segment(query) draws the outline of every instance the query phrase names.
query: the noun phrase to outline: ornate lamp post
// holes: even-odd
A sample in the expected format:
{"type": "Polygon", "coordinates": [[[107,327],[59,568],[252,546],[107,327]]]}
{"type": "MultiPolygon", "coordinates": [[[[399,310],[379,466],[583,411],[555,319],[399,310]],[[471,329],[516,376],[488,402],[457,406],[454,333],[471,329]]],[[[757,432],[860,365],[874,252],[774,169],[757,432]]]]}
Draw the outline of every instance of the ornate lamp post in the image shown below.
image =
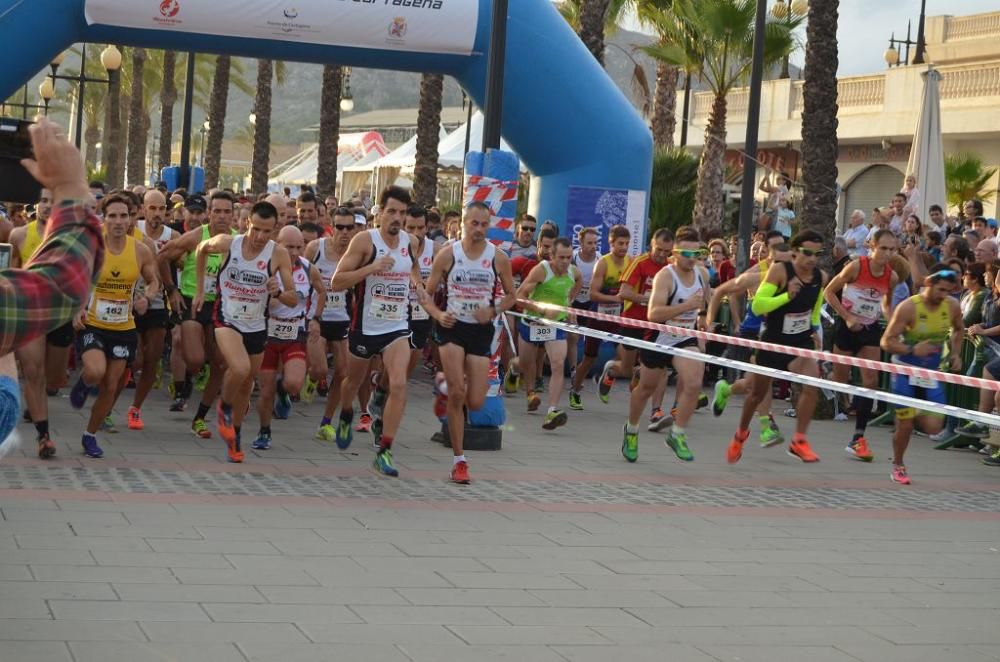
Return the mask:
{"type": "Polygon", "coordinates": [[[85,75],[87,43],[83,43],[81,47],[81,65],[78,74],[74,76],[58,75],[58,69],[65,59],[66,52],[59,53],[50,63],[51,71],[49,76],[40,87],[40,94],[46,102],[54,96],[55,89],[53,84],[57,80],[63,80],[77,84],[76,113],[74,136],[74,141],[77,148],[81,147],[83,126],[83,113],[85,84],[89,82],[111,84],[113,73],[120,69],[122,62],[122,53],[113,45],[107,46],[100,55],[102,65],[108,74],[108,78],[90,78],[85,75]],[[47,81],[51,87],[44,87],[47,81]]]}
{"type": "Polygon", "coordinates": [[[348,113],[353,111],[355,106],[350,85],[350,80],[352,72],[352,67],[346,65],[343,69],[343,92],[340,104],[341,111],[348,113]]]}
{"type": "MultiPolygon", "coordinates": [[[[798,19],[804,16],[808,13],[808,0],[777,0],[777,3],[772,7],[771,12],[772,17],[779,21],[784,21],[787,25],[791,25],[794,19],[798,19]]],[[[790,57],[787,55],[783,58],[782,69],[780,76],[781,80],[790,78],[789,63],[790,57]]]]}

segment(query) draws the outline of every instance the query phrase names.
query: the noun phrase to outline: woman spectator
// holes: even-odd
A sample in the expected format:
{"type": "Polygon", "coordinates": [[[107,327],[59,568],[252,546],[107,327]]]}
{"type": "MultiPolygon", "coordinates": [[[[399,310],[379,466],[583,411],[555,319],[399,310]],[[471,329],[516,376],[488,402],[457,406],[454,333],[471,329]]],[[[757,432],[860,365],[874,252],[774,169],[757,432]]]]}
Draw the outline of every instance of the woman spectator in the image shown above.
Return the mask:
{"type": "Polygon", "coordinates": [[[793,207],[793,203],[791,199],[785,198],[777,212],[776,219],[774,223],[773,229],[782,233],[783,237],[787,240],[792,236],[792,223],[796,217],[793,207]]]}
{"type": "Polygon", "coordinates": [[[923,227],[920,218],[914,214],[909,214],[904,221],[903,231],[899,242],[904,246],[911,245],[915,245],[919,251],[925,251],[926,242],[923,233],[923,227]]]}
{"type": "Polygon", "coordinates": [[[904,215],[916,215],[920,210],[920,192],[917,186],[917,181],[915,175],[909,173],[904,180],[904,185],[899,192],[906,197],[906,202],[903,211],[904,215]]]}
{"type": "MultiPolygon", "coordinates": [[[[985,265],[985,276],[983,282],[983,295],[979,321],[967,326],[967,333],[976,345],[976,358],[975,365],[985,365],[982,372],[983,379],[1000,380],[1000,360],[993,348],[997,347],[996,339],[1000,334],[1000,291],[998,287],[997,276],[1000,271],[1000,261],[995,260],[985,265]]],[[[978,411],[989,413],[997,406],[996,398],[1000,395],[1000,391],[980,389],[978,411]]],[[[970,422],[963,425],[958,429],[964,434],[979,437],[985,437],[990,433],[985,425],[970,422]]],[[[982,263],[976,263],[969,268],[978,266],[982,263]]],[[[965,318],[965,309],[963,305],[963,318],[965,318]]],[[[991,464],[988,457],[984,462],[991,464]]],[[[1000,458],[996,459],[1000,465],[1000,458]]]]}
{"type": "Polygon", "coordinates": [[[713,239],[709,244],[709,259],[706,265],[709,271],[711,288],[717,287],[721,284],[735,277],[735,268],[729,258],[730,258],[726,244],[722,239],[713,239]]]}

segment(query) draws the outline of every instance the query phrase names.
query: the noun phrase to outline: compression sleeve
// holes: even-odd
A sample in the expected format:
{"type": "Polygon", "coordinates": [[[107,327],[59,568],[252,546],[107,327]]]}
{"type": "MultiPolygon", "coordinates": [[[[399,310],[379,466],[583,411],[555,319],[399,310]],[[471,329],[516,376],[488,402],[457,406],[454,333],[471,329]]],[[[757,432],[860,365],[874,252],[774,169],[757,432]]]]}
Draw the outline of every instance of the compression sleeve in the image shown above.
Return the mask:
{"type": "Polygon", "coordinates": [[[825,288],[821,288],[814,307],[811,321],[811,325],[815,328],[820,326],[821,322],[821,311],[824,300],[824,294],[825,288]]]}
{"type": "Polygon", "coordinates": [[[787,292],[777,295],[777,285],[770,282],[764,281],[758,288],[753,297],[751,308],[754,315],[764,315],[773,311],[787,304],[791,300],[787,292]]]}

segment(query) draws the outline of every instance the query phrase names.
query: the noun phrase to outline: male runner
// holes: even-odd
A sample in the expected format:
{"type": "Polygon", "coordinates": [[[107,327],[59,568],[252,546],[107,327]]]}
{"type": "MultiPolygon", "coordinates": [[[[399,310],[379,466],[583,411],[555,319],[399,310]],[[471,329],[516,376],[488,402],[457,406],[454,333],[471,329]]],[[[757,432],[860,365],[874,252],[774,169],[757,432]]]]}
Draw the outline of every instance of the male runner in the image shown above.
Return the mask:
{"type": "Polygon", "coordinates": [[[483,407],[489,386],[488,376],[492,341],[496,332],[495,318],[513,305],[516,299],[509,258],[486,239],[492,213],[482,202],[473,202],[466,207],[462,239],[443,248],[435,258],[427,283],[428,292],[435,292],[443,283],[447,302],[442,311],[428,296],[427,310],[439,324],[440,355],[448,390],[448,429],[454,456],[450,478],[455,483],[468,484],[470,480],[467,461],[464,455],[464,434],[467,410],[477,410],[483,407]],[[496,303],[498,282],[506,294],[496,303]]]}
{"type": "Polygon", "coordinates": [[[298,301],[291,274],[291,261],[288,251],[271,239],[278,221],[277,211],[271,203],[262,202],[253,205],[248,232],[244,235],[219,234],[198,245],[196,261],[196,294],[191,306],[197,314],[206,302],[207,263],[210,255],[222,255],[223,261],[217,275],[217,294],[213,313],[215,345],[226,365],[217,413],[217,429],[227,445],[227,457],[230,462],[238,463],[244,460],[240,435],[242,421],[247,411],[254,378],[260,369],[266,342],[269,297],[273,297],[287,306],[294,306],[298,301]]]}
{"type": "MultiPolygon", "coordinates": [[[[571,304],[574,309],[591,310],[591,303],[590,290],[595,268],[601,257],[597,249],[599,235],[597,230],[593,228],[584,228],[578,232],[578,241],[579,247],[574,251],[572,262],[580,272],[582,277],[582,287],[571,304]]],[[[579,339],[580,335],[567,333],[567,357],[571,370],[571,380],[575,382],[579,339]]],[[[569,396],[569,403],[570,409],[583,410],[582,399],[579,393],[571,388],[569,396]]],[[[579,326],[590,327],[595,320],[585,316],[581,316],[576,320],[579,326]]]]}
{"type": "Polygon", "coordinates": [[[278,244],[288,251],[292,264],[291,275],[296,295],[296,304],[289,306],[276,299],[270,300],[270,312],[267,322],[267,341],[260,369],[260,391],[257,402],[260,429],[258,436],[252,445],[254,449],[267,450],[271,444],[271,421],[275,408],[281,414],[280,418],[287,418],[291,405],[291,399],[301,391],[306,377],[306,336],[320,338],[320,321],[325,301],[325,288],[319,270],[301,256],[305,246],[300,229],[287,225],[278,232],[278,244]],[[281,378],[276,377],[279,369],[283,372],[281,378]]]}
{"type": "MultiPolygon", "coordinates": [[[[520,255],[511,257],[511,265],[515,288],[519,288],[530,272],[541,261],[550,260],[552,256],[553,244],[558,236],[555,230],[550,228],[544,228],[538,235],[534,256],[528,256],[520,255]]],[[[519,380],[518,369],[520,362],[519,357],[515,357],[508,344],[503,344],[501,351],[501,362],[508,367],[505,378],[505,393],[512,394],[517,393],[519,380]]],[[[536,391],[541,390],[544,386],[544,381],[541,376],[544,368],[545,352],[538,352],[535,370],[537,377],[534,387],[536,391]]],[[[518,318],[510,315],[507,318],[509,325],[508,329],[517,329],[519,324],[518,318]]]]}
{"type": "Polygon", "coordinates": [[[303,191],[298,197],[295,202],[295,209],[298,223],[307,222],[325,222],[325,219],[320,219],[317,206],[318,201],[316,195],[310,191],[303,191]]]}
{"type": "Polygon", "coordinates": [[[326,287],[325,304],[320,318],[321,336],[318,340],[310,337],[308,344],[310,366],[323,366],[325,374],[328,350],[333,358],[333,374],[326,397],[324,414],[315,437],[328,442],[334,441],[337,432],[331,423],[341,398],[341,390],[346,374],[348,359],[347,340],[351,317],[349,311],[350,289],[334,290],[329,287],[340,260],[345,253],[357,227],[352,209],[341,207],[334,211],[333,224],[333,236],[320,238],[306,247],[305,256],[319,271],[326,287]]]}
{"type": "MultiPolygon", "coordinates": [[[[135,314],[135,323],[142,354],[142,372],[136,386],[133,401],[128,412],[128,428],[135,430],[142,430],[144,425],[141,415],[141,408],[156,380],[157,370],[162,358],[166,334],[169,327],[169,316],[162,290],[156,292],[155,296],[149,297],[149,307],[143,315],[135,314]]],[[[179,235],[164,224],[166,216],[166,199],[160,191],[154,189],[147,192],[144,199],[144,211],[145,221],[138,221],[138,227],[145,237],[153,242],[154,256],[158,254],[167,243],[179,235]]]]}
{"type": "MultiPolygon", "coordinates": [[[[619,295],[621,276],[630,263],[628,252],[630,240],[630,231],[623,225],[615,225],[610,229],[609,238],[610,252],[597,260],[589,286],[589,297],[594,311],[609,315],[620,316],[622,312],[622,301],[619,295]]],[[[569,396],[571,409],[582,409],[582,390],[584,380],[592,368],[598,356],[602,340],[587,336],[584,341],[584,356],[573,372],[571,387],[569,396]]],[[[595,319],[591,319],[588,326],[597,330],[617,332],[620,327],[614,323],[595,319]]]]}
{"type": "MultiPolygon", "coordinates": [[[[56,444],[50,439],[47,395],[56,393],[65,384],[69,352],[75,336],[72,321],[32,341],[16,350],[14,354],[20,365],[24,397],[27,409],[25,418],[33,422],[37,432],[38,456],[44,460],[56,454],[56,444]]],[[[36,208],[37,219],[11,231],[9,241],[12,245],[11,268],[24,268],[43,242],[46,224],[52,211],[52,196],[48,189],[42,189],[36,208]]]]}
{"type": "MultiPolygon", "coordinates": [[[[770,231],[767,236],[767,257],[736,278],[724,283],[714,290],[709,305],[705,328],[711,329],[724,296],[730,296],[731,307],[739,308],[733,305],[733,298],[746,294],[747,306],[738,330],[739,337],[759,341],[764,317],[754,313],[749,304],[760,283],[764,280],[771,264],[775,262],[790,262],[792,258],[791,250],[780,231],[770,231]]],[[[771,413],[773,394],[769,389],[758,406],[757,412],[760,425],[760,446],[764,448],[783,443],[784,439],[771,413]]],[[[722,378],[716,382],[713,403],[713,414],[717,417],[722,415],[732,394],[745,395],[752,386],[752,374],[748,373],[730,384],[722,378]]],[[[749,362],[753,355],[753,350],[735,345],[728,345],[724,356],[743,362],[749,362]]]]}
{"type": "MultiPolygon", "coordinates": [[[[822,254],[823,237],[816,232],[807,230],[797,233],[792,239],[793,258],[791,262],[773,263],[753,298],[751,309],[756,315],[766,315],[762,341],[793,347],[815,349],[819,347],[818,331],[820,323],[820,312],[823,300],[822,291],[827,281],[827,275],[816,266],[818,256],[822,254]]],[[[820,458],[812,451],[806,436],[815,409],[817,394],[815,387],[805,386],[800,394],[796,409],[796,431],[786,452],[804,462],[817,462],[820,458]]],[[[727,452],[728,463],[736,463],[742,456],[743,444],[749,436],[749,423],[772,383],[772,377],[754,373],[751,389],[745,398],[738,427],[727,452]]],[[[817,360],[783,353],[760,350],[757,354],[757,365],[815,377],[819,375],[817,360]]]]}
{"type": "MultiPolygon", "coordinates": [[[[673,367],[678,373],[677,392],[677,405],[674,424],[664,441],[680,460],[689,461],[694,459],[687,443],[686,426],[696,407],[704,370],[702,361],[641,348],[638,353],[640,365],[639,383],[631,393],[628,420],[625,426],[621,453],[630,462],[636,462],[638,455],[638,426],[640,417],[649,399],[660,384],[667,381],[666,368],[673,367]]],[[[697,231],[688,226],[677,230],[673,252],[673,263],[660,270],[654,278],[648,306],[648,321],[686,329],[694,329],[704,312],[705,303],[711,296],[710,281],[707,269],[698,261],[705,255],[697,231]]],[[[655,337],[655,342],[660,345],[698,351],[697,339],[687,335],[647,331],[646,339],[655,337]]]]}
{"type": "MultiPolygon", "coordinates": [[[[219,191],[211,196],[208,223],[187,232],[179,238],[169,242],[158,255],[161,277],[169,283],[171,263],[183,259],[179,287],[167,286],[171,308],[183,316],[182,328],[183,346],[188,375],[197,375],[210,359],[210,375],[203,391],[201,402],[192,421],[192,433],[201,438],[211,438],[211,433],[204,421],[221,387],[226,365],[222,355],[217,351],[214,334],[210,332],[213,322],[211,305],[195,308],[192,304],[200,285],[204,293],[204,302],[210,304],[215,301],[217,293],[217,278],[222,260],[219,254],[207,255],[205,276],[200,281],[197,272],[197,249],[203,243],[217,236],[229,236],[233,231],[235,199],[231,194],[219,191]]],[[[190,387],[182,386],[184,392],[177,396],[177,376],[175,375],[175,396],[185,400],[190,394],[190,387]]],[[[184,406],[175,399],[171,411],[182,411],[184,406]]]]}
{"type": "MultiPolygon", "coordinates": [[[[959,302],[950,295],[960,287],[960,274],[942,264],[936,264],[925,279],[920,293],[907,299],[897,306],[881,339],[881,348],[892,354],[892,361],[934,370],[941,369],[943,347],[950,340],[949,369],[955,373],[962,369],[960,349],[964,335],[964,326],[959,302]]],[[[896,406],[891,481],[908,486],[911,482],[903,459],[913,431],[915,417],[920,416],[921,428],[926,434],[937,434],[943,427],[943,415],[937,412],[896,406]]],[[[934,404],[946,404],[944,385],[936,380],[899,374],[892,377],[891,391],[896,394],[922,399],[934,404]]]]}
{"type": "MultiPolygon", "coordinates": [[[[539,348],[543,348],[551,367],[551,374],[549,386],[549,406],[542,427],[547,430],[552,430],[567,423],[567,414],[558,408],[564,381],[564,367],[566,356],[566,331],[543,323],[527,322],[522,319],[519,323],[519,363],[527,396],[527,407],[529,412],[537,410],[542,400],[536,393],[535,382],[539,348]]],[[[561,237],[554,240],[551,259],[544,260],[533,268],[517,290],[517,299],[568,307],[582,286],[581,271],[571,264],[573,249],[569,239],[561,237]]],[[[533,303],[521,303],[528,317],[544,317],[559,321],[568,319],[568,313],[548,309],[533,303]]]]}
{"type": "Polygon", "coordinates": [[[355,289],[354,308],[349,339],[349,359],[347,376],[342,388],[340,417],[335,438],[339,448],[346,449],[352,440],[353,403],[373,357],[380,356],[389,380],[389,395],[385,403],[381,440],[373,465],[378,472],[390,476],[399,476],[392,462],[392,444],[398,431],[405,404],[410,353],[409,305],[411,284],[418,290],[418,301],[425,303],[426,295],[414,256],[421,248],[416,240],[401,229],[405,213],[412,201],[408,192],[400,187],[389,186],[379,196],[379,228],[358,233],[339,262],[331,284],[332,290],[355,289]]]}
{"type": "MultiPolygon", "coordinates": [[[[885,229],[876,232],[870,245],[870,256],[862,256],[848,263],[841,272],[832,278],[824,293],[825,300],[839,316],[834,332],[833,353],[875,360],[881,357],[880,345],[882,334],[880,318],[889,316],[892,293],[900,281],[889,263],[898,250],[898,240],[891,230],[885,229]]],[[[873,455],[864,436],[873,405],[871,398],[857,397],[855,401],[856,423],[852,440],[845,449],[847,453],[862,461],[872,462],[873,455]]],[[[834,363],[832,380],[848,384],[852,368],[846,364],[834,363]]],[[[878,377],[876,370],[860,368],[862,386],[876,390],[878,377]]]]}
{"type": "Polygon", "coordinates": [[[104,455],[95,437],[99,426],[112,409],[123,374],[136,349],[137,337],[133,312],[133,299],[140,276],[146,281],[146,295],[137,300],[136,307],[141,313],[148,307],[149,299],[157,294],[159,287],[156,263],[152,252],[141,242],[128,235],[131,222],[128,203],[123,195],[113,195],[105,200],[104,226],[106,247],[105,260],[89,302],[75,324],[81,332],[78,341],[78,352],[81,358],[82,368],[80,376],[70,393],[70,403],[76,409],[83,409],[90,392],[99,385],[98,397],[93,405],[87,426],[81,440],[84,454],[93,459],[104,455]]]}

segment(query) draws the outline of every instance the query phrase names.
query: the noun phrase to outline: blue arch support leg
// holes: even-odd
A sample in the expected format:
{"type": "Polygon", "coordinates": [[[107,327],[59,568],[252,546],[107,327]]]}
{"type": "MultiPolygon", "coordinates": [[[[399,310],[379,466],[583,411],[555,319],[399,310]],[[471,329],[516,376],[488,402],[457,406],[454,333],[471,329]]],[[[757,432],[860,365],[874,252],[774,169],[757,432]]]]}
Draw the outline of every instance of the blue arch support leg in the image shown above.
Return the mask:
{"type": "MultiPolygon", "coordinates": [[[[630,189],[648,193],[651,179],[652,137],[644,122],[548,0],[517,0],[509,3],[502,133],[533,174],[528,208],[539,218],[555,220],[565,228],[568,189],[572,186],[630,189]]],[[[478,104],[483,107],[492,0],[452,0],[448,2],[478,4],[478,21],[471,55],[392,51],[383,49],[319,45],[300,41],[222,36],[185,31],[184,24],[171,29],[141,29],[96,24],[88,26],[84,13],[86,0],[0,0],[0,60],[6,64],[0,74],[0,94],[5,98],[47,65],[54,55],[76,42],[112,43],[182,51],[231,54],[237,56],[423,72],[440,72],[454,77],[478,104]]],[[[155,0],[120,0],[131,5],[149,4],[151,15],[160,3],[155,0]]],[[[180,7],[210,6],[213,0],[181,0],[180,7]]],[[[422,10],[393,6],[398,15],[422,10]]],[[[286,3],[274,2],[275,12],[280,14],[286,3]]],[[[473,29],[470,25],[455,25],[454,30],[473,29]]],[[[256,5],[267,5],[268,0],[257,0],[256,5]]]]}

